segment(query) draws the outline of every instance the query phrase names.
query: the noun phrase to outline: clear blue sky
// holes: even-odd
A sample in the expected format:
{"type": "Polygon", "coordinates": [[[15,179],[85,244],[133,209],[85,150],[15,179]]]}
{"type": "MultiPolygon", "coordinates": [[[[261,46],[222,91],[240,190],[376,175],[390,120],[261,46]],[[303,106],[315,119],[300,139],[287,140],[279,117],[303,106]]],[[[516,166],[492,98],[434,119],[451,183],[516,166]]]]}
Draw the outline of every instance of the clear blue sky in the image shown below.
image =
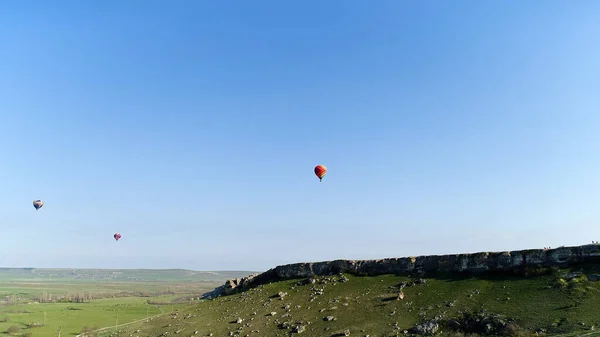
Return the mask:
{"type": "Polygon", "coordinates": [[[0,3],[0,188],[0,266],[221,269],[263,270],[286,263],[344,258],[360,259],[584,244],[600,238],[600,26],[598,1],[383,1],[137,1],[59,1],[53,5],[41,0],[0,3]],[[311,171],[316,164],[326,165],[330,171],[321,184],[311,171]],[[32,201],[39,198],[47,204],[35,212],[32,201]],[[118,243],[111,237],[117,230],[124,235],[118,243]]]}

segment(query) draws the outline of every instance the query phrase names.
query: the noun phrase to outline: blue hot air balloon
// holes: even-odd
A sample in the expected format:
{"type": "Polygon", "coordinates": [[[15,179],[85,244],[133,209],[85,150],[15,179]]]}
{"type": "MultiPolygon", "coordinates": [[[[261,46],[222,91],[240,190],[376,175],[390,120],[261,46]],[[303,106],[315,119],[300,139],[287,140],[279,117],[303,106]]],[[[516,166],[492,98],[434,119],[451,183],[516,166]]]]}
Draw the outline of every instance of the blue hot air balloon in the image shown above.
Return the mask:
{"type": "Polygon", "coordinates": [[[34,206],[36,210],[38,210],[43,207],[44,203],[42,200],[36,200],[34,201],[33,202],[33,206],[34,206]]]}

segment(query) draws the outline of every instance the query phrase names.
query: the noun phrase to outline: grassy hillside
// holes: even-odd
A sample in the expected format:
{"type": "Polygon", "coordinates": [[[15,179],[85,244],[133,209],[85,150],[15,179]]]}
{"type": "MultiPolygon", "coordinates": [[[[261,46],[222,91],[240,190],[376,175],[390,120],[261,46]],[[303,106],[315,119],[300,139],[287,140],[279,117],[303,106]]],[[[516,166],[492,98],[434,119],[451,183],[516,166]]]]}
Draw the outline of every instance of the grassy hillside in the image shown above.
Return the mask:
{"type": "Polygon", "coordinates": [[[192,336],[198,330],[198,336],[286,336],[299,327],[303,336],[343,336],[348,329],[352,336],[394,336],[405,333],[420,323],[438,319],[438,334],[458,336],[471,333],[517,336],[531,335],[537,331],[552,335],[581,331],[592,332],[593,326],[600,326],[600,282],[596,282],[599,265],[578,266],[576,270],[541,269],[528,272],[529,276],[505,276],[466,278],[436,276],[400,276],[356,277],[349,275],[340,276],[316,277],[314,284],[301,280],[289,280],[265,285],[240,293],[180,308],[174,315],[166,314],[148,323],[138,324],[118,329],[118,336],[165,336],[169,335],[192,336]],[[403,299],[398,299],[399,289],[404,282],[403,299]],[[279,292],[288,293],[280,298],[279,292]]]}

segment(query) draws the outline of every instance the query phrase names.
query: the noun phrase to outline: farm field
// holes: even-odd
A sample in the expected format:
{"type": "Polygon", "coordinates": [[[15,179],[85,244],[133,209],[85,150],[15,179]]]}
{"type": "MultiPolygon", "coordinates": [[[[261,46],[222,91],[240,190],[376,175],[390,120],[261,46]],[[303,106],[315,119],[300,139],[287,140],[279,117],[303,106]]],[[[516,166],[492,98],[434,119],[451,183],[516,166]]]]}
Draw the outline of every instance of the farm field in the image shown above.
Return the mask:
{"type": "Polygon", "coordinates": [[[150,319],[154,316],[174,311],[199,301],[200,295],[220,285],[227,279],[245,276],[252,272],[199,272],[183,270],[82,270],[60,269],[29,269],[0,269],[0,335],[29,336],[59,336],[75,336],[83,332],[110,326],[120,325],[140,319],[150,319]]]}

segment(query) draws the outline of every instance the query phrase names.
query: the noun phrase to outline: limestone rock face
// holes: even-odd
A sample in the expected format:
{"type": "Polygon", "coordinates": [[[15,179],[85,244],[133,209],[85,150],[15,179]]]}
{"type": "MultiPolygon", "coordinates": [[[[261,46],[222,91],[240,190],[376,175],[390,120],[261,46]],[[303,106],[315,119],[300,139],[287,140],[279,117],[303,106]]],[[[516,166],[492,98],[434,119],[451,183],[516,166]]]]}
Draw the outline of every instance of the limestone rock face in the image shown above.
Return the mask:
{"type": "Polygon", "coordinates": [[[463,272],[508,271],[525,268],[536,267],[559,267],[588,262],[600,261],[600,243],[580,246],[562,247],[554,249],[535,249],[516,251],[494,252],[482,252],[467,254],[441,255],[395,258],[389,258],[374,260],[340,260],[321,262],[298,263],[279,266],[260,274],[255,274],[239,279],[229,280],[222,286],[209,293],[203,295],[204,297],[213,298],[217,296],[230,294],[236,291],[250,288],[258,285],[281,280],[348,273],[356,275],[371,276],[390,274],[404,274],[417,271],[430,272],[463,272]]]}

